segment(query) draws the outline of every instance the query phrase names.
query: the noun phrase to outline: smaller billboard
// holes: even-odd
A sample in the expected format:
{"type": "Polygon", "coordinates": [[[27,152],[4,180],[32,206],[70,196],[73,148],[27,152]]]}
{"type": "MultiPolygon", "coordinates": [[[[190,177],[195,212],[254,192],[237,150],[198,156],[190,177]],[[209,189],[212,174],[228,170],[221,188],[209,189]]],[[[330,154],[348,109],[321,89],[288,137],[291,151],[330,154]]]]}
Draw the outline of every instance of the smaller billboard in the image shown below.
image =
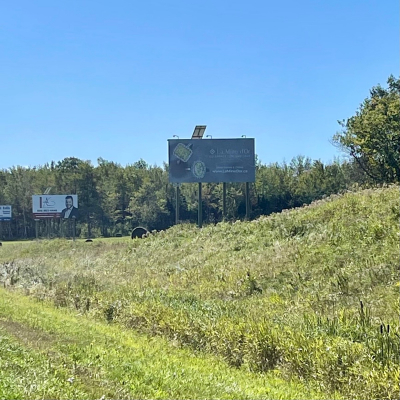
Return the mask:
{"type": "Polygon", "coordinates": [[[35,219],[56,218],[78,218],[78,195],[32,195],[32,206],[33,216],[35,219]]]}
{"type": "Polygon", "coordinates": [[[12,206],[10,205],[0,205],[0,221],[11,221],[12,217],[12,206]]]}

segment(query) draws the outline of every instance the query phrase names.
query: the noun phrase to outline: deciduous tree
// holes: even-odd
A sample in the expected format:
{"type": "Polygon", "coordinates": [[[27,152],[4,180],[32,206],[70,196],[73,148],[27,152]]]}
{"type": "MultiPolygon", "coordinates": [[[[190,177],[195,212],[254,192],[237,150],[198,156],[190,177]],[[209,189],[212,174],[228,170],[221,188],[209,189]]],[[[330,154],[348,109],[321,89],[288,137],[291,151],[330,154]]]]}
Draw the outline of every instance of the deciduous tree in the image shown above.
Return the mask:
{"type": "Polygon", "coordinates": [[[342,127],[342,131],[333,136],[333,142],[347,152],[359,165],[374,182],[381,183],[400,182],[400,81],[391,75],[387,80],[388,87],[384,88],[379,85],[374,87],[370,90],[370,97],[366,98],[360,106],[355,115],[348,119],[338,122],[342,127]]]}

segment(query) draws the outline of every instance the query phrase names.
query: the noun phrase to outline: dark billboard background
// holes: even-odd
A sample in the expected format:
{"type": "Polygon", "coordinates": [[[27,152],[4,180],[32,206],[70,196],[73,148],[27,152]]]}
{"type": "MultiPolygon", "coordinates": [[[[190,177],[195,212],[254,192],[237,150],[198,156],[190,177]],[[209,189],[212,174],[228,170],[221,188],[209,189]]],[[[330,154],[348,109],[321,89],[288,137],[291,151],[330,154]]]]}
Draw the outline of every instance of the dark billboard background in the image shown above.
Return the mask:
{"type": "Polygon", "coordinates": [[[168,140],[169,154],[169,181],[173,183],[208,182],[255,182],[255,152],[254,139],[248,138],[239,138],[237,139],[172,139],[168,140]]]}

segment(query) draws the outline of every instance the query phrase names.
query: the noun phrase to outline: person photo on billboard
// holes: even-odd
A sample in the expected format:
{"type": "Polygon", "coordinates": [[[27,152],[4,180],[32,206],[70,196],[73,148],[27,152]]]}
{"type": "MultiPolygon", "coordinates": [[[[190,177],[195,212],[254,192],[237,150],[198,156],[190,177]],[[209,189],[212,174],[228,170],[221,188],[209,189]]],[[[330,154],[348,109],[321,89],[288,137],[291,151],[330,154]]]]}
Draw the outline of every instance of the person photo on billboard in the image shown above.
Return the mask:
{"type": "Polygon", "coordinates": [[[69,195],[65,197],[65,200],[66,208],[62,210],[61,214],[61,218],[77,218],[78,216],[78,210],[77,208],[73,206],[73,197],[69,195]]]}

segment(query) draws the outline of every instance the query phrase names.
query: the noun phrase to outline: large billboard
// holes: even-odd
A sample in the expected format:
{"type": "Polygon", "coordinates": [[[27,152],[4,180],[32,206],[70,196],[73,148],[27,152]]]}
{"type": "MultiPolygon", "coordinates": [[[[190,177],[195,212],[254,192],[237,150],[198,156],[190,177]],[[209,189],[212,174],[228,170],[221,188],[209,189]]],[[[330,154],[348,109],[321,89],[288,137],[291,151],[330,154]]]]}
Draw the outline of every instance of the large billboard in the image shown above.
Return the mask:
{"type": "Polygon", "coordinates": [[[78,199],[77,195],[32,195],[32,205],[33,215],[35,219],[50,218],[78,218],[78,199]]]}
{"type": "Polygon", "coordinates": [[[168,140],[169,152],[169,181],[173,183],[198,182],[255,182],[255,150],[254,139],[250,138],[239,138],[237,139],[172,139],[168,140]]]}
{"type": "Polygon", "coordinates": [[[12,206],[10,205],[0,205],[0,221],[11,221],[12,217],[12,206]]]}

